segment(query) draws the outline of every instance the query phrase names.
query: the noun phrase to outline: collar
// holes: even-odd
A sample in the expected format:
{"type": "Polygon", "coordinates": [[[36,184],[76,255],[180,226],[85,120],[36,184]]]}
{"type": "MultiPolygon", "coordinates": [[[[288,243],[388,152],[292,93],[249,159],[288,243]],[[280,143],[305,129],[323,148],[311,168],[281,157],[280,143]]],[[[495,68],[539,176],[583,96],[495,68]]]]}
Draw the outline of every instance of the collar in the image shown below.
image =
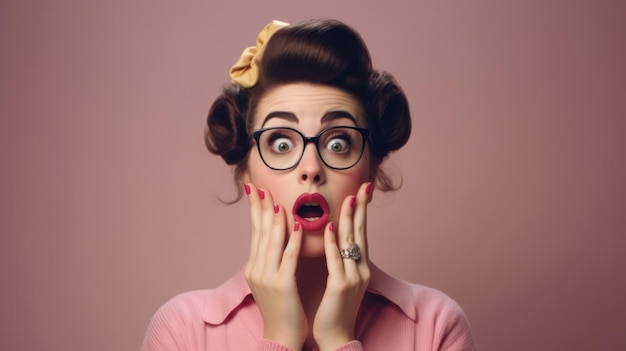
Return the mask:
{"type": "MultiPolygon", "coordinates": [[[[244,277],[244,267],[239,270],[237,274],[232,277],[217,288],[208,291],[206,302],[202,315],[205,322],[214,325],[222,324],[232,312],[239,307],[250,294],[251,296],[251,291],[244,277]]],[[[371,277],[367,292],[382,296],[399,307],[407,317],[414,321],[416,318],[416,306],[412,290],[409,284],[385,273],[370,261],[371,277]]]]}

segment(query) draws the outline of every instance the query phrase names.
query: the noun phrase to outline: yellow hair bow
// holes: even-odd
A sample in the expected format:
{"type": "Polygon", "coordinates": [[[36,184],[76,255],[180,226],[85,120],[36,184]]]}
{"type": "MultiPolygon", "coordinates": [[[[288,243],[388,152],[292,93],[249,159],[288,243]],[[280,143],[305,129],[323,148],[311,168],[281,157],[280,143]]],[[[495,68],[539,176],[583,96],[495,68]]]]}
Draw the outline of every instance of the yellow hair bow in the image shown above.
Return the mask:
{"type": "Polygon", "coordinates": [[[257,37],[256,42],[256,46],[253,46],[246,48],[237,61],[230,69],[230,75],[233,82],[243,87],[248,88],[252,87],[257,83],[259,76],[259,67],[258,67],[265,45],[275,32],[290,24],[280,21],[274,20],[263,28],[257,37]]]}

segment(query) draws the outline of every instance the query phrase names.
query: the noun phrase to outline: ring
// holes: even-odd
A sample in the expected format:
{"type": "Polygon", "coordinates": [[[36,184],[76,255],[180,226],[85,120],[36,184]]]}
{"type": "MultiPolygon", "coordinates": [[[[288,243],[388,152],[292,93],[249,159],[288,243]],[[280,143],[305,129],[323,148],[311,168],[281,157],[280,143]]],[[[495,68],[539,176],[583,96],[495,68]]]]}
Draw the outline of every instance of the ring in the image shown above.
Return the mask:
{"type": "Polygon", "coordinates": [[[353,243],[346,249],[344,249],[340,250],[340,254],[343,259],[348,258],[352,259],[356,261],[359,261],[361,254],[359,246],[355,243],[353,243]]]}

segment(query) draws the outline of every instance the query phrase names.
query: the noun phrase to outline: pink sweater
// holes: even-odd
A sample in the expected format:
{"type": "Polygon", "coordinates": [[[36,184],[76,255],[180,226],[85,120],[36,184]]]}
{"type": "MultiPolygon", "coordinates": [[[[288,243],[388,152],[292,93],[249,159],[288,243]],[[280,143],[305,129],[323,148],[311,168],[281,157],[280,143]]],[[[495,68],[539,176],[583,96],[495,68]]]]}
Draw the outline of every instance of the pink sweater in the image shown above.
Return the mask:
{"type": "MultiPolygon", "coordinates": [[[[396,351],[409,350],[429,351],[434,350],[476,350],[473,338],[465,315],[457,303],[444,294],[434,289],[401,281],[389,276],[371,263],[372,278],[362,303],[355,329],[356,340],[342,346],[339,351],[374,350],[396,351]]],[[[172,351],[229,350],[238,351],[253,350],[276,351],[293,351],[286,347],[262,338],[263,326],[262,318],[244,278],[243,270],[216,289],[187,292],[176,296],[161,307],[152,317],[141,351],[172,351]]]]}

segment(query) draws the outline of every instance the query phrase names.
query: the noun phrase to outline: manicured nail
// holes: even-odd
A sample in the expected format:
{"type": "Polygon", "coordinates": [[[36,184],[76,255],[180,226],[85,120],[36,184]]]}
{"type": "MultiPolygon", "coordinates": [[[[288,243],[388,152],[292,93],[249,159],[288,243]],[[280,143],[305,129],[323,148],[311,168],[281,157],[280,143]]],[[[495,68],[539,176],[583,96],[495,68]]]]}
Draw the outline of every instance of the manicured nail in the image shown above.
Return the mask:
{"type": "Polygon", "coordinates": [[[265,197],[265,194],[263,190],[258,190],[259,196],[262,201],[265,197]]]}
{"type": "Polygon", "coordinates": [[[279,206],[278,204],[274,204],[274,212],[277,214],[279,211],[279,206]]]}
{"type": "Polygon", "coordinates": [[[248,195],[249,195],[251,191],[250,188],[251,187],[247,184],[244,184],[244,188],[247,196],[248,195]]]}
{"type": "Polygon", "coordinates": [[[298,231],[300,227],[300,223],[296,221],[294,224],[294,232],[297,232],[298,231]]]}
{"type": "Polygon", "coordinates": [[[329,227],[330,231],[334,233],[335,229],[334,231],[334,224],[335,223],[331,222],[329,227]]]}
{"type": "Polygon", "coordinates": [[[369,183],[366,188],[366,194],[368,194],[368,196],[371,192],[373,184],[371,183],[369,183]]]}
{"type": "Polygon", "coordinates": [[[356,197],[352,197],[350,204],[351,207],[354,208],[355,208],[356,201],[356,197]]]}

